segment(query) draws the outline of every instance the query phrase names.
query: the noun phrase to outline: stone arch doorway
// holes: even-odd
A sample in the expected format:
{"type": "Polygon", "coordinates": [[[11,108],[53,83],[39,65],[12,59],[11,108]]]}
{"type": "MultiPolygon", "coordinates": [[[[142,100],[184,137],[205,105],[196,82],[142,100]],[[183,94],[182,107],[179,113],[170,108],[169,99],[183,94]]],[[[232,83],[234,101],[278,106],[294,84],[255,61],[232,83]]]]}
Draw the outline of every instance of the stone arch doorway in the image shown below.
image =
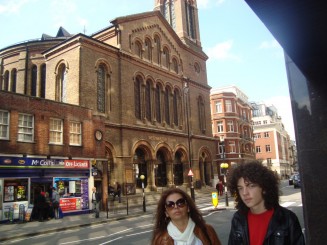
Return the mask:
{"type": "Polygon", "coordinates": [[[183,155],[181,151],[177,151],[175,154],[174,162],[173,167],[173,171],[174,185],[182,185],[184,182],[184,170],[182,160],[183,155]]]}
{"type": "Polygon", "coordinates": [[[140,178],[141,174],[145,176],[144,182],[144,186],[147,187],[147,181],[148,173],[147,169],[146,152],[140,147],[135,150],[135,152],[133,162],[134,171],[136,183],[136,187],[141,188],[142,186],[142,181],[140,178]]]}
{"type": "Polygon", "coordinates": [[[155,185],[158,187],[163,187],[167,186],[167,158],[164,150],[161,149],[157,151],[156,157],[157,163],[154,170],[155,172],[155,185]]]}
{"type": "Polygon", "coordinates": [[[199,167],[200,171],[201,181],[204,185],[211,185],[211,181],[213,178],[213,168],[211,160],[210,155],[205,149],[203,149],[200,154],[199,161],[199,167]]]}

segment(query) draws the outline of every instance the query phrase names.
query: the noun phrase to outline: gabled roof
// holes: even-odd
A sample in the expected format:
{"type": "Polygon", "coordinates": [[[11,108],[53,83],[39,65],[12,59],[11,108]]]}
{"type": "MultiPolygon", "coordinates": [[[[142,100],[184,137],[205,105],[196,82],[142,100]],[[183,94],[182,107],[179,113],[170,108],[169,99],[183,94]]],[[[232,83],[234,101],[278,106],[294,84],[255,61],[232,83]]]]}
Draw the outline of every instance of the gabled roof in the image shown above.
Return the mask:
{"type": "Polygon", "coordinates": [[[51,36],[47,34],[42,34],[41,40],[44,41],[42,40],[58,39],[65,39],[69,38],[73,36],[73,34],[71,34],[62,27],[61,26],[58,30],[56,37],[51,36]]]}

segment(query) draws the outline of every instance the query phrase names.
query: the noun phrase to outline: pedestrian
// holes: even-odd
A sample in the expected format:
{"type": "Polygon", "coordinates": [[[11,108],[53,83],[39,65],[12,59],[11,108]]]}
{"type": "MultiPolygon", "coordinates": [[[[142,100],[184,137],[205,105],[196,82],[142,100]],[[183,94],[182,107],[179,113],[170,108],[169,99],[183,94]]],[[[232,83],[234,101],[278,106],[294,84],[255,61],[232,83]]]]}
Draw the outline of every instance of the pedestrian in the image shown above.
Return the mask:
{"type": "Polygon", "coordinates": [[[113,201],[115,201],[115,197],[118,196],[119,203],[121,203],[121,186],[119,182],[117,181],[116,183],[114,196],[113,197],[113,201]]]}
{"type": "Polygon", "coordinates": [[[291,211],[279,205],[279,178],[275,173],[257,161],[241,164],[233,169],[228,177],[228,186],[231,193],[235,198],[236,207],[237,211],[234,215],[231,223],[231,227],[228,245],[237,245],[242,244],[244,245],[255,244],[265,245],[269,244],[300,245],[305,244],[303,233],[297,216],[291,211]]]}
{"type": "Polygon", "coordinates": [[[163,244],[168,245],[194,244],[213,245],[221,245],[220,241],[215,231],[211,225],[205,223],[205,221],[196,206],[194,202],[188,194],[182,190],[177,188],[172,188],[163,192],[158,204],[155,219],[155,224],[151,245],[159,245],[163,244]]]}
{"type": "Polygon", "coordinates": [[[95,218],[99,218],[99,206],[101,199],[101,193],[97,192],[96,187],[93,187],[92,190],[92,205],[93,205],[92,209],[94,210],[95,214],[95,218]]]}
{"type": "Polygon", "coordinates": [[[224,195],[223,194],[223,185],[221,180],[220,179],[216,185],[216,188],[219,195],[220,196],[224,195]]]}
{"type": "Polygon", "coordinates": [[[39,187],[38,187],[35,192],[35,203],[37,211],[38,216],[38,220],[39,222],[43,222],[44,221],[46,206],[45,192],[41,192],[41,188],[39,187]]]}
{"type": "Polygon", "coordinates": [[[44,219],[46,220],[50,220],[53,216],[53,211],[52,202],[48,192],[45,192],[45,197],[46,203],[44,215],[44,219]]]}
{"type": "Polygon", "coordinates": [[[60,196],[55,187],[52,187],[52,204],[54,212],[54,217],[55,219],[59,219],[60,218],[59,215],[60,200],[60,196]]]}

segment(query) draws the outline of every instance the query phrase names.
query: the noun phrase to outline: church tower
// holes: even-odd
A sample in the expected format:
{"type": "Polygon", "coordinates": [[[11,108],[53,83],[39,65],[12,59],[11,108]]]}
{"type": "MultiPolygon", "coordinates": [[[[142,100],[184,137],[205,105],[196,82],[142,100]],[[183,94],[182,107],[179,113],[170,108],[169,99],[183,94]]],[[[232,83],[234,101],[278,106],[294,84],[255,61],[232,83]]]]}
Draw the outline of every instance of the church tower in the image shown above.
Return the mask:
{"type": "Polygon", "coordinates": [[[186,44],[191,46],[195,45],[201,47],[199,27],[198,11],[197,6],[196,0],[155,0],[155,6],[154,10],[159,10],[165,18],[175,31],[182,41],[186,44]]]}

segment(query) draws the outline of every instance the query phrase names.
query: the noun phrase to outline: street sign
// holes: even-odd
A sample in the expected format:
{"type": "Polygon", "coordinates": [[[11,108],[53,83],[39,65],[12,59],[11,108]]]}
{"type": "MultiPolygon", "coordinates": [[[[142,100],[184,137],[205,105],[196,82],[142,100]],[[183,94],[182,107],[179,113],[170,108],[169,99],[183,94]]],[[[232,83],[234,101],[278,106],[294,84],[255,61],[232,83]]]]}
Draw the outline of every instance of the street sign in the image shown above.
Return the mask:
{"type": "Polygon", "coordinates": [[[194,175],[191,169],[190,169],[188,173],[188,176],[193,177],[194,175]]]}

